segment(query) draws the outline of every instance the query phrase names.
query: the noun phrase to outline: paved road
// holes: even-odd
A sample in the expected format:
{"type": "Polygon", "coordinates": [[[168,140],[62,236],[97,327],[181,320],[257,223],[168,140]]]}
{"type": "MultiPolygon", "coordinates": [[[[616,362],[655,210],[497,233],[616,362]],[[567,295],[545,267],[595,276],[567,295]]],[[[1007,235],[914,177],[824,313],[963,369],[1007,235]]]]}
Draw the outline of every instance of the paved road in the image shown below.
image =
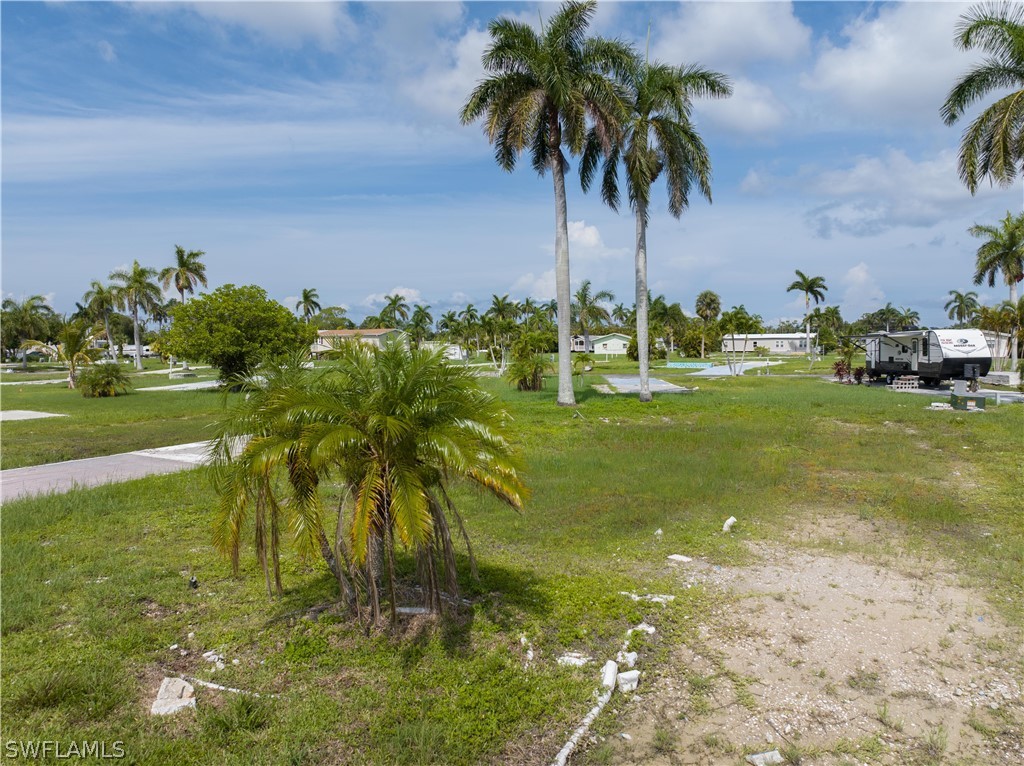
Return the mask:
{"type": "Polygon", "coordinates": [[[77,487],[90,487],[154,475],[171,473],[196,467],[204,462],[209,443],[205,441],[106,456],[0,471],[0,503],[32,495],[64,492],[77,487]]]}

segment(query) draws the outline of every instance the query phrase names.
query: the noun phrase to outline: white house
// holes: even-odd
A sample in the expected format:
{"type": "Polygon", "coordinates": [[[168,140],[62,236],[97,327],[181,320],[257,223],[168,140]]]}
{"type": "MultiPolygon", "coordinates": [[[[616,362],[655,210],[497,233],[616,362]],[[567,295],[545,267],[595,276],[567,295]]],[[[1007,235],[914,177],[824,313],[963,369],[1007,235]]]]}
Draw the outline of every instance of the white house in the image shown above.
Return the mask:
{"type": "MultiPolygon", "coordinates": [[[[806,343],[807,337],[805,333],[766,333],[754,334],[745,334],[725,335],[722,339],[722,351],[728,353],[758,352],[763,349],[767,349],[767,353],[773,355],[804,354],[808,352],[806,343]]],[[[812,349],[816,345],[817,333],[810,333],[812,349]]]]}
{"type": "Polygon", "coordinates": [[[392,328],[380,328],[378,329],[353,329],[317,330],[317,341],[311,345],[311,354],[317,356],[336,347],[341,341],[354,340],[381,348],[388,338],[394,338],[408,347],[408,336],[404,331],[392,328]]]}
{"type": "Polygon", "coordinates": [[[420,347],[426,350],[437,351],[441,351],[446,359],[452,360],[465,361],[468,357],[468,353],[464,348],[457,344],[453,344],[442,341],[424,341],[420,343],[420,347]]]}
{"type": "Polygon", "coordinates": [[[622,333],[615,332],[591,338],[591,343],[592,353],[596,355],[617,356],[625,356],[631,339],[631,337],[622,333]]]}

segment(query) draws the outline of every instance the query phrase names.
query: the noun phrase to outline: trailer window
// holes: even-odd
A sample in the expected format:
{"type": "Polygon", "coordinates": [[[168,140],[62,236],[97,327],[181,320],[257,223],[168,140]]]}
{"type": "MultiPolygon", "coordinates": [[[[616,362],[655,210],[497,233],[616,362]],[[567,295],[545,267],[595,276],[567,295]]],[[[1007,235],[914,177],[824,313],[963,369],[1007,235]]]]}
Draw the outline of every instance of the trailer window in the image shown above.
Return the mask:
{"type": "Polygon", "coordinates": [[[918,351],[918,341],[915,339],[912,344],[913,351],[914,355],[917,355],[918,351]]]}
{"type": "Polygon", "coordinates": [[[928,357],[929,355],[929,338],[925,337],[922,341],[922,352],[923,356],[928,357]]]}

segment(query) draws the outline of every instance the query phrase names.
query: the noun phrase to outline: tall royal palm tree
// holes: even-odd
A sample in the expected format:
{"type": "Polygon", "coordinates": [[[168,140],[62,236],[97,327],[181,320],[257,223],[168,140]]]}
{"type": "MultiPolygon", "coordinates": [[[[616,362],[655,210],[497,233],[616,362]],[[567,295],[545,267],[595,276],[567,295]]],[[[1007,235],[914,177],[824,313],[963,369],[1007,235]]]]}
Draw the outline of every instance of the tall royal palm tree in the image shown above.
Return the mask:
{"type": "Polygon", "coordinates": [[[824,300],[824,293],[828,290],[823,277],[819,276],[810,277],[799,270],[794,270],[797,278],[787,287],[787,292],[794,291],[803,292],[805,297],[805,323],[807,353],[813,360],[813,352],[810,341],[810,323],[809,318],[811,297],[816,304],[824,300]]]}
{"type": "Polygon", "coordinates": [[[918,311],[908,307],[900,307],[900,327],[904,330],[916,327],[921,319],[918,311]]]}
{"type": "Polygon", "coordinates": [[[175,245],[175,252],[176,261],[174,265],[162,269],[159,274],[160,282],[165,290],[170,288],[172,284],[179,293],[181,303],[185,303],[185,293],[194,294],[196,284],[207,287],[206,268],[200,259],[205,255],[205,251],[185,251],[182,247],[175,245]]]}
{"type": "Polygon", "coordinates": [[[88,291],[83,295],[83,300],[91,312],[97,317],[102,319],[108,346],[108,351],[112,359],[116,359],[116,353],[110,327],[110,314],[114,311],[118,304],[116,293],[113,288],[97,280],[93,280],[88,291]]]}
{"type": "Polygon", "coordinates": [[[621,42],[586,37],[596,9],[596,0],[567,0],[539,32],[516,19],[498,18],[488,25],[491,41],[481,60],[488,75],[471,93],[460,115],[464,125],[484,117],[484,130],[495,147],[495,159],[504,170],[512,171],[522,151],[530,152],[532,168],[542,176],[550,169],[553,181],[555,208],[555,273],[558,314],[558,404],[565,407],[576,404],[572,384],[569,251],[565,174],[568,164],[562,147],[574,156],[582,153],[587,142],[587,120],[593,122],[604,141],[604,150],[610,152],[624,114],[624,104],[619,90],[609,75],[624,73],[633,58],[630,48],[621,42]]]}
{"type": "MultiPolygon", "coordinates": [[[[706,148],[691,119],[692,99],[699,97],[727,97],[733,92],[725,75],[696,66],[677,67],[635,59],[623,78],[627,90],[629,114],[624,123],[620,140],[606,158],[602,186],[602,198],[615,210],[618,204],[618,159],[622,159],[630,204],[635,214],[635,303],[640,382],[640,401],[650,402],[648,329],[649,308],[646,234],[651,187],[664,173],[668,195],[668,211],[677,219],[688,206],[690,189],[695,185],[706,199],[711,200],[711,165],[706,148]]],[[[595,129],[590,132],[581,168],[581,179],[585,190],[589,187],[601,152],[601,134],[595,129]]]]}
{"type": "Polygon", "coordinates": [[[948,126],[954,124],[976,103],[990,93],[1011,90],[986,108],[964,131],[959,154],[959,175],[972,194],[976,192],[979,182],[987,176],[1001,186],[1011,186],[1024,161],[1024,32],[1024,5],[1014,2],[975,5],[961,18],[956,30],[956,44],[963,50],[981,49],[987,57],[965,74],[950,92],[941,110],[942,118],[948,126]]]}
{"type": "MultiPolygon", "coordinates": [[[[14,329],[14,333],[20,343],[37,338],[46,331],[49,319],[53,316],[53,311],[47,304],[46,299],[40,295],[34,295],[20,301],[10,298],[4,299],[2,304],[3,316],[3,323],[14,329]]],[[[27,370],[27,353],[22,354],[22,368],[27,370]]]]}
{"type": "Polygon", "coordinates": [[[962,326],[970,322],[977,312],[979,307],[978,294],[974,291],[962,292],[955,290],[950,290],[948,294],[950,298],[946,303],[944,307],[947,312],[948,318],[955,321],[962,326]]]}
{"type": "Polygon", "coordinates": [[[401,294],[385,295],[386,304],[379,314],[382,321],[389,324],[390,327],[401,327],[409,317],[409,305],[401,294]]]}
{"type": "Polygon", "coordinates": [[[131,312],[133,323],[135,354],[135,365],[137,370],[143,370],[139,311],[150,311],[162,298],[159,285],[154,281],[157,275],[156,269],[146,267],[142,267],[136,259],[130,269],[116,270],[110,274],[119,307],[124,307],[131,312]]]}
{"type": "Polygon", "coordinates": [[[887,333],[892,331],[894,325],[898,325],[901,315],[899,310],[889,302],[881,309],[875,312],[879,320],[885,323],[885,330],[887,333]]]}
{"type": "Polygon", "coordinates": [[[721,311],[721,301],[719,296],[711,290],[704,290],[697,296],[695,304],[695,312],[702,321],[701,334],[701,359],[705,358],[705,346],[706,330],[708,325],[717,319],[721,311]]]}
{"type": "MultiPolygon", "coordinates": [[[[1009,288],[1009,301],[1013,306],[1018,303],[1017,285],[1024,279],[1024,213],[1014,216],[1008,212],[999,226],[974,225],[968,231],[973,236],[987,239],[977,250],[974,279],[974,284],[979,285],[987,281],[988,287],[995,287],[996,274],[1002,274],[1003,279],[1009,288]]],[[[1016,369],[1018,358],[1018,346],[1017,339],[1013,338],[1011,344],[1011,357],[1012,369],[1016,369]]]]}
{"type": "Polygon", "coordinates": [[[296,310],[301,310],[304,320],[308,323],[313,315],[321,311],[322,307],[318,300],[319,296],[316,288],[304,288],[298,301],[295,306],[296,310]]]}
{"type": "Polygon", "coordinates": [[[601,303],[614,301],[614,295],[610,290],[591,291],[591,280],[587,279],[582,282],[575,294],[571,307],[572,314],[584,338],[584,350],[590,353],[590,329],[609,322],[611,318],[608,310],[601,303]]]}
{"type": "Polygon", "coordinates": [[[242,381],[249,397],[237,403],[220,424],[213,454],[221,505],[215,533],[215,544],[237,563],[241,534],[252,518],[257,535],[257,548],[270,592],[281,592],[276,555],[275,515],[290,514],[277,527],[290,524],[301,542],[313,550],[325,538],[320,480],[329,475],[340,480],[345,492],[335,524],[335,549],[322,551],[335,570],[343,598],[354,608],[364,604],[373,624],[381,618],[380,579],[387,579],[392,624],[397,620],[395,557],[397,546],[412,550],[428,608],[440,611],[442,590],[457,597],[456,563],[451,531],[455,524],[469,542],[449,489],[451,481],[465,479],[519,510],[526,490],[518,475],[514,451],[506,436],[507,416],[495,399],[480,388],[476,375],[465,368],[445,364],[441,354],[390,343],[380,348],[344,343],[324,370],[311,371],[293,363],[287,372],[261,371],[261,378],[242,381]]]}
{"type": "Polygon", "coordinates": [[[430,306],[424,306],[416,303],[413,309],[407,329],[416,347],[426,338],[430,331],[430,328],[433,323],[433,318],[429,310],[430,306]]]}

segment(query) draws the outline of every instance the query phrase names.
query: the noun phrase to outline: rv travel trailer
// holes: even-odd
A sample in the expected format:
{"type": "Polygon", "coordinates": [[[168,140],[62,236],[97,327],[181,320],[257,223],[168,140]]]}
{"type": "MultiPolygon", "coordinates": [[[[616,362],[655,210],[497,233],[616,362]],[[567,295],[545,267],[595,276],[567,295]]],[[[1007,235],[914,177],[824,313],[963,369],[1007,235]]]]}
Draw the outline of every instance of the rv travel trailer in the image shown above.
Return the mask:
{"type": "Polygon", "coordinates": [[[987,340],[979,329],[939,329],[934,330],[912,330],[887,333],[883,332],[873,333],[861,337],[866,353],[866,372],[873,380],[884,376],[890,382],[894,377],[902,375],[917,375],[925,385],[937,385],[943,379],[971,379],[987,375],[993,362],[987,340]]]}

